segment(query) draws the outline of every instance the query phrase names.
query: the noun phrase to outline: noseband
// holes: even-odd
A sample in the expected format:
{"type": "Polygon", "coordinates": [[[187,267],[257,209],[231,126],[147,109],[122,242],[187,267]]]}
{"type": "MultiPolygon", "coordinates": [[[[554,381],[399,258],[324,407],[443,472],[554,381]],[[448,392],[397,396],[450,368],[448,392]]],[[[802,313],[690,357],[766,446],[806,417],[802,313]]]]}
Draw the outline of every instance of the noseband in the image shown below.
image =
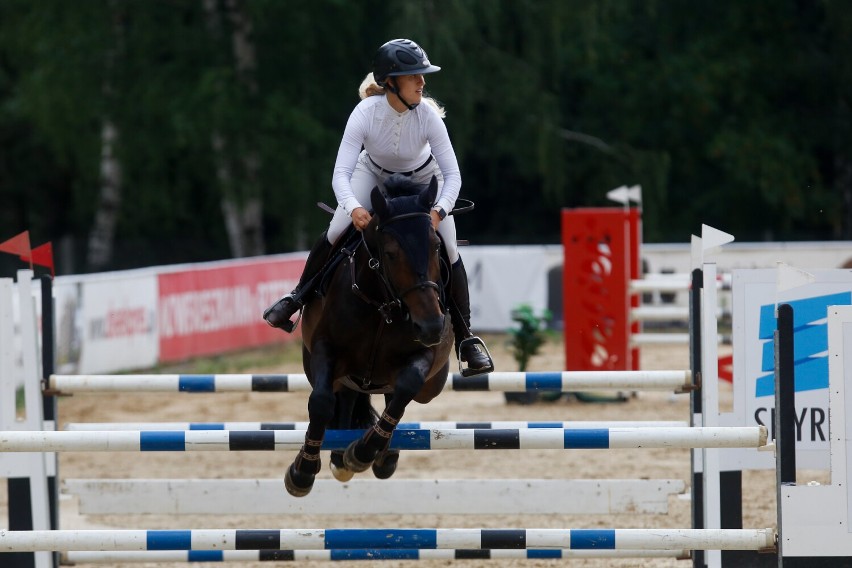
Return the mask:
{"type": "MultiPolygon", "coordinates": [[[[345,251],[349,256],[352,290],[357,296],[367,303],[377,308],[384,318],[386,323],[392,323],[393,319],[392,313],[394,309],[400,309],[404,306],[403,298],[413,291],[431,288],[437,291],[442,309],[444,308],[443,301],[441,297],[442,286],[431,280],[423,280],[399,293],[388,277],[379,259],[372,252],[362,230],[361,233],[361,243],[369,256],[368,267],[375,272],[383,286],[385,301],[381,302],[376,301],[365,295],[356,282],[355,264],[353,260],[354,252],[345,251]]],[[[423,217],[431,223],[431,214],[424,212],[412,212],[398,215],[380,223],[376,226],[376,231],[381,231],[390,224],[407,219],[423,217]]],[[[404,317],[408,318],[407,310],[404,317]]]]}

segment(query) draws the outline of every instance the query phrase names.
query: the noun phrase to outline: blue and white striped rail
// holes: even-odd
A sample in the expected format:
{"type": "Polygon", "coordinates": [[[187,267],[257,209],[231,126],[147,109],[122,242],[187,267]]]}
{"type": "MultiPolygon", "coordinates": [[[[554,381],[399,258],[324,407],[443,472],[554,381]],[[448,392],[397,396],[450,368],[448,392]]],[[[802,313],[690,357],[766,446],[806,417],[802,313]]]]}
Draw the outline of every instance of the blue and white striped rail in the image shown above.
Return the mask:
{"type": "MultiPolygon", "coordinates": [[[[607,429],[462,429],[433,430],[411,429],[393,431],[390,448],[403,450],[466,450],[676,448],[758,448],[767,444],[767,429],[763,426],[746,427],[611,428],[607,429]]],[[[187,431],[10,431],[0,432],[0,452],[127,451],[277,451],[298,450],[304,442],[305,430],[238,431],[191,430],[187,431]]],[[[322,450],[341,450],[363,435],[363,430],[329,430],[326,434],[322,450]]]]}
{"type": "MultiPolygon", "coordinates": [[[[311,387],[305,374],[254,375],[250,374],[225,374],[203,375],[177,374],[138,374],[134,375],[51,375],[47,384],[50,390],[66,393],[97,392],[176,392],[199,393],[230,392],[311,392],[311,387]]],[[[643,390],[686,391],[692,388],[691,372],[687,370],[662,371],[574,371],[552,372],[501,372],[471,377],[463,377],[459,374],[452,374],[448,379],[445,390],[464,391],[500,391],[509,392],[540,391],[571,392],[589,390],[643,390]]]]}
{"type": "MultiPolygon", "coordinates": [[[[420,422],[401,422],[397,427],[403,429],[530,429],[542,428],[573,429],[637,427],[687,427],[688,423],[681,421],[536,421],[532,422],[520,421],[476,421],[464,422],[442,421],[422,421],[420,422]]],[[[298,422],[124,422],[118,423],[110,422],[68,423],[62,428],[67,431],[76,431],[179,430],[224,430],[237,431],[260,430],[306,430],[309,423],[305,421],[298,422]]]]}
{"type": "Polygon", "coordinates": [[[281,561],[311,562],[316,561],[391,560],[493,560],[538,559],[607,558],[688,558],[688,550],[566,550],[552,549],[500,550],[478,549],[341,549],[330,550],[200,551],[127,551],[105,552],[93,551],[87,552],[79,551],[67,552],[62,555],[62,565],[91,564],[117,564],[171,562],[248,562],[281,561]]]}
{"type": "Polygon", "coordinates": [[[767,550],[775,545],[775,532],[772,528],[762,529],[400,529],[396,528],[356,529],[318,529],[235,530],[231,529],[167,530],[108,530],[0,531],[0,552],[63,551],[220,550],[271,550],[294,549],[317,550],[352,549],[560,549],[579,550],[767,550]]]}

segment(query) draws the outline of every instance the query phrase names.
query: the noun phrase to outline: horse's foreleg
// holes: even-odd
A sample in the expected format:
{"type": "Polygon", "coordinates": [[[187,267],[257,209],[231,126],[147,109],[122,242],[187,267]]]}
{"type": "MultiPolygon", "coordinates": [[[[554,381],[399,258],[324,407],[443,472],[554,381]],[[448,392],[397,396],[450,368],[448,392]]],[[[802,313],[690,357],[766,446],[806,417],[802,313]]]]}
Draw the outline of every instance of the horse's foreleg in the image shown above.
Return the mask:
{"type": "MultiPolygon", "coordinates": [[[[394,430],[401,419],[407,406],[423,387],[428,366],[424,364],[416,364],[403,370],[397,378],[392,396],[386,399],[386,407],[376,424],[365,433],[363,437],[349,445],[344,454],[344,462],[347,468],[356,472],[361,472],[369,468],[381,453],[387,450],[394,430]]],[[[392,474],[396,466],[395,460],[390,456],[382,456],[382,463],[390,459],[387,466],[393,465],[389,473],[385,473],[380,464],[380,470],[386,478],[392,474]]]]}
{"type": "Polygon", "coordinates": [[[313,389],[309,397],[308,406],[309,423],[305,435],[305,441],[293,463],[289,467],[285,475],[285,489],[292,495],[298,497],[305,496],[311,491],[315,478],[321,467],[320,452],[326,429],[333,417],[335,406],[335,399],[332,388],[331,365],[325,360],[317,357],[316,348],[312,357],[312,363],[314,380],[313,389]]]}
{"type": "MultiPolygon", "coordinates": [[[[391,477],[396,470],[399,458],[399,450],[391,449],[386,446],[377,455],[372,465],[372,470],[376,478],[381,479],[387,479],[391,477]]],[[[392,396],[391,394],[385,394],[385,405],[389,406],[392,396]]]]}

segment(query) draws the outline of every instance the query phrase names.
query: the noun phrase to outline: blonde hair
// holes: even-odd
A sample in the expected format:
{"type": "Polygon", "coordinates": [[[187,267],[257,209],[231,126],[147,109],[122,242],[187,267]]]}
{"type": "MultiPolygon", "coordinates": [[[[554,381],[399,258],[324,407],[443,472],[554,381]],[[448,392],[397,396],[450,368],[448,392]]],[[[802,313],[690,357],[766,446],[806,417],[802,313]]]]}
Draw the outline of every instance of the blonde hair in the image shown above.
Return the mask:
{"type": "MultiPolygon", "coordinates": [[[[385,95],[386,90],[376,82],[373,73],[369,72],[364,78],[359,87],[359,95],[362,100],[370,96],[378,96],[385,95]]],[[[446,115],[446,110],[433,98],[424,94],[422,101],[431,106],[443,120],[446,115]]]]}

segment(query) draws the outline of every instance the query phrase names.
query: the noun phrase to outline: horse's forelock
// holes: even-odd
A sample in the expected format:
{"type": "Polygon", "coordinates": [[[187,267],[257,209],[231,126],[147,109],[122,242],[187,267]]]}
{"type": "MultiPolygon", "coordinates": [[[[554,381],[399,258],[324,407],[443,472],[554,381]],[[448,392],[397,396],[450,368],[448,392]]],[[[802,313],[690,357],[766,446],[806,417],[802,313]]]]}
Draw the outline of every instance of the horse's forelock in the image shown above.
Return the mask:
{"type": "Polygon", "coordinates": [[[405,176],[401,174],[392,174],[384,183],[387,194],[389,198],[394,198],[406,196],[418,195],[421,191],[427,187],[426,185],[413,182],[409,176],[405,176]]]}
{"type": "Polygon", "coordinates": [[[429,191],[430,186],[411,182],[407,177],[394,175],[385,182],[386,193],[388,197],[385,201],[385,218],[380,218],[379,224],[383,231],[393,236],[402,247],[412,264],[418,272],[425,272],[428,263],[429,249],[429,238],[424,238],[431,221],[428,213],[431,203],[429,199],[423,198],[423,194],[429,191]],[[427,215],[395,220],[393,218],[410,213],[427,213],[427,215]]]}

